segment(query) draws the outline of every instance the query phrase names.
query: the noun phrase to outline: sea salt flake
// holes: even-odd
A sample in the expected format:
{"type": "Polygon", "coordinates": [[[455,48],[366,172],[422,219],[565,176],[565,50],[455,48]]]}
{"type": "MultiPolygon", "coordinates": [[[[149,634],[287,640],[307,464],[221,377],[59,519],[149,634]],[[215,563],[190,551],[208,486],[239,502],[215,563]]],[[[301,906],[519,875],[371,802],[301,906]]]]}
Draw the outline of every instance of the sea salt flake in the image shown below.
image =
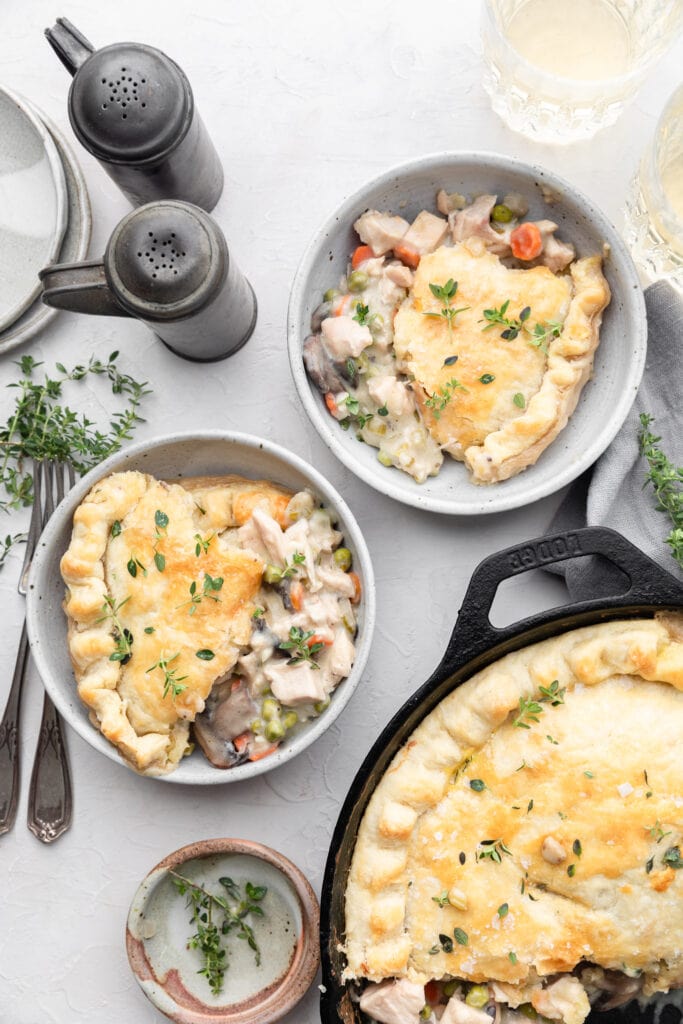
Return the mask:
{"type": "Polygon", "coordinates": [[[632,785],[628,782],[624,782],[617,787],[617,789],[621,797],[624,798],[633,793],[634,789],[632,785]]]}

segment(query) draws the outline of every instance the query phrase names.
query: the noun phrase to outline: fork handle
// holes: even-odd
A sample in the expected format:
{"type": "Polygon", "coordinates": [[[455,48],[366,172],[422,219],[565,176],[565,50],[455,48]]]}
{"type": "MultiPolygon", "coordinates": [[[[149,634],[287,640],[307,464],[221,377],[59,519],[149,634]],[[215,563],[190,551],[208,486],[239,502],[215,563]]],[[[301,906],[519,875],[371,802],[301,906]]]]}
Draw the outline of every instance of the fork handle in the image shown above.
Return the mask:
{"type": "Polygon", "coordinates": [[[10,831],[14,824],[16,816],[19,790],[20,772],[20,750],[18,741],[19,729],[21,694],[28,657],[28,641],[26,623],[24,622],[20,639],[11,686],[3,718],[0,724],[0,835],[10,831]]]}
{"type": "Polygon", "coordinates": [[[38,839],[47,844],[51,843],[60,837],[71,825],[73,808],[71,779],[65,742],[62,732],[60,716],[46,692],[44,699],[42,717],[30,784],[27,825],[30,830],[38,839]]]}

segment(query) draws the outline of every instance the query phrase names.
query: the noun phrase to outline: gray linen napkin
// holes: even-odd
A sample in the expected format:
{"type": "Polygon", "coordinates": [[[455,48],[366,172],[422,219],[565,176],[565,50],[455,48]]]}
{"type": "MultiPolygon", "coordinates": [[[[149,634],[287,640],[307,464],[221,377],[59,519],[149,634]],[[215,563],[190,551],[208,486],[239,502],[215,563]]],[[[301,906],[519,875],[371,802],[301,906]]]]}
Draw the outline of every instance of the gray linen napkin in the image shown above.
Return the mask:
{"type": "MultiPolygon", "coordinates": [[[[683,581],[683,575],[665,540],[672,527],[669,514],[657,510],[652,485],[642,488],[648,467],[638,448],[639,415],[646,412],[654,417],[650,430],[662,438],[661,447],[675,467],[683,465],[683,302],[671,286],[661,280],[645,291],[648,325],[648,352],[645,372],[633,406],[623,426],[609,447],[592,468],[574,482],[549,525],[550,533],[596,525],[607,526],[618,531],[675,577],[683,581]]],[[[623,591],[624,575],[602,559],[588,557],[555,565],[548,570],[564,576],[572,599],[579,600],[606,596],[623,591]]]]}

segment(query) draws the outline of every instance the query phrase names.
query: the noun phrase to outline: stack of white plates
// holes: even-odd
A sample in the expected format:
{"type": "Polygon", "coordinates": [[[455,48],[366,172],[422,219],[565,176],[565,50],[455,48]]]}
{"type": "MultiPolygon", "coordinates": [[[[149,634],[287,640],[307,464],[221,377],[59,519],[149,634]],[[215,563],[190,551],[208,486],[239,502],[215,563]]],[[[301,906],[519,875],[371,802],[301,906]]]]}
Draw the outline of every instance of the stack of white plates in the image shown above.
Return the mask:
{"type": "Polygon", "coordinates": [[[41,303],[38,271],[49,263],[79,261],[85,258],[90,238],[91,224],[90,204],[82,172],[63,136],[51,121],[24,99],[0,86],[0,355],[29,340],[58,312],[41,303]]]}

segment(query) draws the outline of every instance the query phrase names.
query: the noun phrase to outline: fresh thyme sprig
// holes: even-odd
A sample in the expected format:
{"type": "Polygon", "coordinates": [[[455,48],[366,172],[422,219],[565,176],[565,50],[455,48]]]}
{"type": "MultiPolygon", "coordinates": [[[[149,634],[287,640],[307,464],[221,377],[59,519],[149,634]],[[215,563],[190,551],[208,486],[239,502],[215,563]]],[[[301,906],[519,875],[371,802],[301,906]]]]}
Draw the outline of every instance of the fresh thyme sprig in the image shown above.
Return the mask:
{"type": "Polygon", "coordinates": [[[435,419],[440,419],[441,413],[450,402],[455,391],[459,389],[468,392],[467,388],[455,378],[451,378],[444,386],[440,388],[438,392],[434,392],[425,402],[426,406],[431,409],[435,419]]]}
{"type": "Polygon", "coordinates": [[[430,282],[429,287],[434,297],[444,303],[444,305],[439,312],[428,312],[421,314],[426,317],[445,320],[447,324],[450,336],[452,336],[455,318],[457,314],[470,308],[469,306],[452,309],[451,304],[457,292],[459,283],[450,278],[444,285],[440,285],[430,282]]]}
{"type": "Polygon", "coordinates": [[[158,546],[160,542],[166,535],[169,522],[169,518],[167,514],[161,510],[156,510],[155,515],[155,536],[153,548],[154,554],[154,562],[156,567],[159,572],[164,572],[166,565],[166,560],[164,555],[158,551],[158,546]]]}
{"type": "Polygon", "coordinates": [[[187,941],[188,948],[198,950],[202,955],[202,966],[198,973],[205,976],[214,995],[220,995],[223,989],[225,973],[228,968],[228,950],[223,940],[233,932],[247,943],[254,953],[256,965],[261,964],[261,952],[252,928],[246,921],[247,915],[265,916],[261,903],[268,892],[267,887],[245,882],[244,895],[231,877],[222,877],[218,880],[234,903],[230,903],[226,897],[209,892],[205,887],[191,881],[177,872],[169,870],[179,895],[187,896],[187,906],[193,911],[189,923],[197,928],[187,941]]]}
{"type": "Polygon", "coordinates": [[[44,364],[25,354],[16,364],[20,369],[21,379],[7,386],[15,391],[14,407],[6,423],[0,426],[0,483],[7,497],[0,501],[0,511],[8,512],[33,504],[33,482],[30,461],[70,461],[78,474],[83,474],[120,448],[123,442],[130,439],[138,423],[142,422],[139,412],[142,398],[151,392],[146,382],[140,383],[118,369],[116,362],[119,353],[114,351],[105,363],[92,356],[87,364],[79,364],[69,370],[61,363],[56,363],[57,375],[53,377],[45,374],[41,383],[34,379],[37,369],[44,364]],[[82,380],[90,376],[104,377],[109,381],[112,393],[125,398],[124,409],[111,415],[108,430],[102,432],[86,415],[77,413],[61,402],[65,385],[82,380]]]}
{"type": "Polygon", "coordinates": [[[355,305],[356,312],[352,319],[359,323],[362,326],[366,326],[370,327],[373,322],[377,319],[377,314],[369,314],[369,305],[364,305],[360,302],[355,305]]]}
{"type": "Polygon", "coordinates": [[[110,595],[106,595],[103,603],[101,617],[95,621],[99,623],[108,620],[112,623],[112,634],[116,647],[109,657],[109,661],[120,662],[123,666],[132,658],[133,635],[129,629],[123,627],[119,617],[120,610],[130,599],[130,595],[118,603],[110,595]]]}
{"type": "Polygon", "coordinates": [[[515,340],[523,330],[530,344],[547,353],[549,342],[560,335],[564,324],[560,321],[537,322],[532,330],[527,323],[531,314],[531,307],[526,306],[521,310],[518,318],[506,316],[510,303],[509,298],[498,308],[484,309],[482,322],[486,321],[487,325],[482,329],[485,333],[498,325],[505,327],[500,336],[505,340],[515,340]]]}
{"type": "Polygon", "coordinates": [[[493,862],[500,864],[502,860],[501,854],[512,856],[510,849],[505,844],[501,838],[493,840],[489,839],[480,841],[476,854],[476,860],[479,861],[489,859],[493,862]]]}
{"type": "Polygon", "coordinates": [[[264,574],[264,578],[266,583],[273,585],[280,583],[284,579],[289,579],[298,574],[300,566],[304,565],[306,560],[305,556],[302,552],[296,551],[292,555],[291,562],[285,559],[283,568],[272,564],[267,564],[264,574]]]}
{"type": "Polygon", "coordinates": [[[206,554],[215,535],[213,533],[206,538],[204,538],[198,533],[193,536],[196,542],[195,549],[195,553],[196,557],[200,557],[201,553],[206,554]]]}
{"type": "Polygon", "coordinates": [[[289,631],[289,639],[280,643],[278,648],[290,652],[290,657],[287,662],[288,666],[307,662],[311,668],[316,669],[320,667],[314,660],[314,656],[325,646],[321,641],[310,643],[315,634],[311,631],[304,631],[299,627],[291,627],[289,631]]]}
{"type": "Polygon", "coordinates": [[[666,543],[670,546],[672,555],[679,565],[683,568],[683,467],[675,467],[659,446],[662,437],[654,435],[649,428],[654,419],[650,414],[640,413],[641,428],[638,435],[640,453],[647,460],[649,468],[644,485],[652,484],[657,501],[656,508],[670,516],[673,528],[666,538],[666,543]]]}
{"type": "Polygon", "coordinates": [[[169,666],[180,657],[180,652],[176,652],[175,654],[167,658],[162,656],[156,663],[144,671],[149,674],[159,668],[164,674],[164,685],[162,697],[165,699],[170,692],[174,700],[187,689],[187,684],[183,682],[189,676],[177,676],[179,669],[177,666],[170,670],[169,666]]]}
{"type": "Polygon", "coordinates": [[[520,728],[529,729],[531,725],[539,723],[539,716],[545,711],[541,704],[548,703],[554,708],[564,703],[564,696],[566,692],[566,687],[559,687],[559,680],[553,680],[548,687],[539,686],[539,695],[536,700],[519,697],[519,712],[512,725],[520,728]]]}
{"type": "Polygon", "coordinates": [[[209,573],[205,573],[201,590],[199,590],[196,580],[192,582],[189,587],[190,597],[188,601],[182,603],[179,607],[183,607],[189,604],[189,615],[194,614],[198,605],[205,599],[220,603],[220,598],[216,597],[214,592],[219,592],[222,588],[224,581],[222,577],[211,577],[209,573]]]}
{"type": "Polygon", "coordinates": [[[14,544],[24,542],[26,539],[26,533],[18,533],[13,535],[8,534],[0,544],[0,569],[2,569],[8,554],[14,544]]]}

